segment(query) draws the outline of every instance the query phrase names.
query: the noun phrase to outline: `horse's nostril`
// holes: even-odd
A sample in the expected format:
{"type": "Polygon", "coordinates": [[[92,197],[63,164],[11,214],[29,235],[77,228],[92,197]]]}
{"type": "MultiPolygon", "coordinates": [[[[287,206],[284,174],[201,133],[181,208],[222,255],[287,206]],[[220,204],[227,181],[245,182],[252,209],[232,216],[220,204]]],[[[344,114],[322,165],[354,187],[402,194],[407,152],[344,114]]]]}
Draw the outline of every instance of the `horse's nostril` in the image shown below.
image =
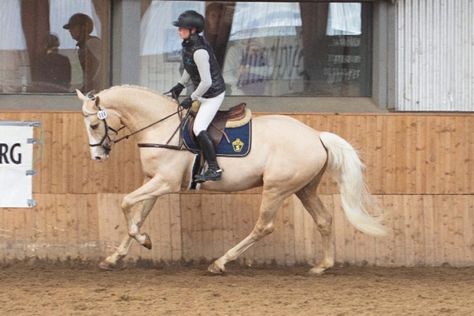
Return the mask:
{"type": "Polygon", "coordinates": [[[95,158],[93,159],[97,160],[101,160],[101,157],[99,156],[95,156],[95,158]]]}

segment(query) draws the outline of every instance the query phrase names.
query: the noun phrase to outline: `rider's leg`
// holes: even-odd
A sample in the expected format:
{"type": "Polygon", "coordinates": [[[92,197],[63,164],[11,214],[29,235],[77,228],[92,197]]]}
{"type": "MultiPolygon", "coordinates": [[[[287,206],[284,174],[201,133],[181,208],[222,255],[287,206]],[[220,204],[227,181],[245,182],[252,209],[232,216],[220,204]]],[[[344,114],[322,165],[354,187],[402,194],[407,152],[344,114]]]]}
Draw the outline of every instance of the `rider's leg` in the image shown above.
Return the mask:
{"type": "Polygon", "coordinates": [[[215,150],[214,145],[207,132],[208,131],[201,131],[197,137],[200,147],[203,153],[205,159],[208,165],[208,169],[201,175],[197,175],[194,180],[198,182],[213,181],[217,181],[221,179],[222,174],[222,170],[219,166],[217,162],[215,150]]]}
{"type": "Polygon", "coordinates": [[[198,175],[195,180],[199,182],[220,180],[222,172],[218,165],[214,146],[207,132],[209,126],[221,105],[224,99],[225,93],[223,93],[213,98],[201,98],[201,105],[195,119],[193,129],[194,134],[197,136],[198,142],[208,166],[208,168],[203,175],[198,175]]]}

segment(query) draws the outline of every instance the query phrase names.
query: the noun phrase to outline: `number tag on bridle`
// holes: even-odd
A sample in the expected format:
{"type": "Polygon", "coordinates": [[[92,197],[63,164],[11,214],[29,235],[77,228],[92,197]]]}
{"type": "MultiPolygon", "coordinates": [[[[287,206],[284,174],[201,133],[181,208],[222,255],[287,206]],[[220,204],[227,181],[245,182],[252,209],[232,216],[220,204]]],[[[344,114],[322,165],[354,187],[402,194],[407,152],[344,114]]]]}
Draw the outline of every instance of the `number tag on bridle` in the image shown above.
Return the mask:
{"type": "Polygon", "coordinates": [[[97,118],[101,120],[105,120],[107,117],[107,112],[103,110],[101,110],[97,112],[97,118]]]}

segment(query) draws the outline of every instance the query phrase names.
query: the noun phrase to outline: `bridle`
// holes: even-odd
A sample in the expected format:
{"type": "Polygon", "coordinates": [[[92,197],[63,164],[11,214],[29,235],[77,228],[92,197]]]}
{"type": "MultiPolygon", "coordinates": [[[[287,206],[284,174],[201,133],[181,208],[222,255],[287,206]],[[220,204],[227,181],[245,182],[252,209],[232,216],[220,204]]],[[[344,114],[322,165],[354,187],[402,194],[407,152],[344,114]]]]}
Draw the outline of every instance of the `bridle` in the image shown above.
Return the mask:
{"type": "Polygon", "coordinates": [[[84,117],[89,117],[95,115],[97,116],[99,120],[103,122],[104,126],[104,134],[100,141],[97,143],[93,144],[89,143],[90,148],[91,147],[97,147],[101,146],[103,148],[107,151],[110,151],[111,148],[108,144],[104,145],[104,142],[108,139],[109,143],[116,142],[111,139],[111,138],[109,134],[110,131],[114,132],[117,136],[119,132],[119,131],[125,128],[125,124],[118,129],[113,128],[108,124],[106,119],[107,117],[107,112],[100,107],[99,102],[99,98],[97,97],[92,97],[91,100],[95,101],[95,105],[98,109],[98,111],[94,113],[83,114],[84,117]]]}
{"type": "Polygon", "coordinates": [[[93,113],[83,114],[84,117],[88,117],[94,115],[96,115],[99,120],[103,122],[104,126],[104,135],[98,143],[92,144],[88,143],[90,147],[101,147],[108,152],[110,152],[111,148],[109,144],[104,144],[107,140],[111,143],[115,144],[136,134],[139,133],[148,128],[166,120],[174,115],[178,114],[180,119],[180,123],[177,128],[168,140],[166,144],[140,144],[137,146],[142,147],[167,148],[170,149],[181,150],[183,146],[181,136],[180,139],[180,144],[177,146],[173,145],[169,145],[169,143],[179,130],[180,131],[183,124],[186,120],[186,118],[191,114],[188,110],[183,120],[182,113],[185,110],[178,104],[178,109],[174,112],[159,120],[145,126],[139,129],[119,138],[113,141],[109,135],[110,131],[118,135],[119,131],[127,126],[123,125],[117,129],[112,128],[107,122],[107,118],[108,114],[99,104],[99,97],[95,96],[91,96],[89,100],[95,101],[95,105],[98,109],[98,111],[93,113]]]}

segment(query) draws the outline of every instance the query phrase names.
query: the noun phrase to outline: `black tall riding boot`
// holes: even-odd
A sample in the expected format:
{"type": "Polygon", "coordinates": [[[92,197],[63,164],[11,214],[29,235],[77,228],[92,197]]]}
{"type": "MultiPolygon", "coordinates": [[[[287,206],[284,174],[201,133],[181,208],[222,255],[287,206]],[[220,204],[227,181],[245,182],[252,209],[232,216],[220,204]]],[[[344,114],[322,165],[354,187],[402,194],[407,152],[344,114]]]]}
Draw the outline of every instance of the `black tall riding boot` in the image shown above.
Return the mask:
{"type": "Polygon", "coordinates": [[[200,147],[203,153],[205,159],[208,165],[208,169],[203,174],[195,176],[195,181],[198,182],[212,181],[216,181],[220,180],[222,175],[222,171],[219,166],[216,159],[216,155],[214,145],[211,140],[207,132],[208,131],[201,131],[197,137],[200,147]]]}

